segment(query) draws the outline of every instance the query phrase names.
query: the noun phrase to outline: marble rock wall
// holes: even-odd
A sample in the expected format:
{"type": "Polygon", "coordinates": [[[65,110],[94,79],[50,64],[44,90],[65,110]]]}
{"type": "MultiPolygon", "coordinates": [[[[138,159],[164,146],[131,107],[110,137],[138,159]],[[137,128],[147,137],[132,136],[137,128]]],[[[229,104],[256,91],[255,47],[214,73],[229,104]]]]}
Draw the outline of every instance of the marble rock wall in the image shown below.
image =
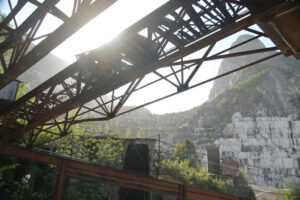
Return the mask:
{"type": "Polygon", "coordinates": [[[293,179],[300,183],[300,121],[296,120],[292,117],[258,117],[256,118],[242,117],[240,113],[235,113],[232,117],[232,122],[226,126],[223,133],[224,137],[219,138],[214,141],[215,144],[220,146],[220,157],[230,157],[239,162],[240,168],[244,170],[250,180],[259,185],[263,185],[277,187],[284,187],[284,182],[288,179],[293,179]]]}

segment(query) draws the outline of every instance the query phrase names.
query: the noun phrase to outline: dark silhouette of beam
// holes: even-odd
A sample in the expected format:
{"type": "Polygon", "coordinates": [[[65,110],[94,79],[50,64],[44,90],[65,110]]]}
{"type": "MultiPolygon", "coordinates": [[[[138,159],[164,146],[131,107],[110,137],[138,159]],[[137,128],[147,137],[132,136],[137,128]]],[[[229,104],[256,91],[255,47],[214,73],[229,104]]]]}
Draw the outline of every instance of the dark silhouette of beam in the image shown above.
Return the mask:
{"type": "MultiPolygon", "coordinates": [[[[53,164],[61,167],[61,172],[67,176],[78,178],[91,181],[103,182],[103,183],[116,185],[128,188],[160,193],[170,195],[176,196],[180,199],[186,199],[193,198],[191,199],[212,200],[220,199],[227,200],[246,200],[246,198],[215,192],[194,187],[171,182],[146,176],[114,169],[106,168],[90,163],[71,159],[54,153],[36,150],[30,150],[23,147],[4,145],[0,145],[0,154],[1,154],[19,157],[23,159],[28,159],[49,164],[53,164]]],[[[63,183],[63,177],[60,175],[59,183],[63,183]]]]}

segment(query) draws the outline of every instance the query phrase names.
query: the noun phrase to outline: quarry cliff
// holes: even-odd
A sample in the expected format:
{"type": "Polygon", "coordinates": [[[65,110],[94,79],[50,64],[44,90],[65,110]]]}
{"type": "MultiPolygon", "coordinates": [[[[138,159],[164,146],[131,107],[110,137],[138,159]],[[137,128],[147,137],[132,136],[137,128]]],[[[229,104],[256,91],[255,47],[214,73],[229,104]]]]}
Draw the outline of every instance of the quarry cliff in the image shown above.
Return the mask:
{"type": "MultiPolygon", "coordinates": [[[[279,56],[272,59],[214,81],[208,101],[201,105],[185,112],[156,115],[144,108],[117,118],[110,121],[119,132],[129,133],[133,136],[147,136],[155,134],[161,134],[162,139],[174,144],[188,138],[195,143],[200,151],[205,152],[205,147],[212,144],[219,145],[221,157],[230,157],[237,160],[248,176],[256,183],[271,186],[282,186],[286,178],[292,178],[300,182],[300,61],[292,57],[279,56]]],[[[238,57],[221,61],[219,69],[219,75],[256,59],[266,57],[267,53],[244,57],[238,57]]],[[[265,43],[257,39],[250,47],[247,43],[234,51],[244,51],[248,49],[263,48],[265,43]]],[[[250,35],[241,35],[232,45],[249,39],[250,35]]],[[[206,158],[202,158],[204,164],[206,158]]]]}

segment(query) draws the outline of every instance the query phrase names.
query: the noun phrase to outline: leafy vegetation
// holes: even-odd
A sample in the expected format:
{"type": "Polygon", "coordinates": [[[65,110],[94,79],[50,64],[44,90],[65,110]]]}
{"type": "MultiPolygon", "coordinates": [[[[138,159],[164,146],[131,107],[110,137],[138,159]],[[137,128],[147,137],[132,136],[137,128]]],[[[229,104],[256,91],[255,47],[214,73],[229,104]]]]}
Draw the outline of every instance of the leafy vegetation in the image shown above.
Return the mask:
{"type": "MultiPolygon", "coordinates": [[[[124,150],[123,142],[113,137],[124,137],[115,132],[113,129],[105,130],[103,126],[97,127],[93,122],[82,125],[73,125],[71,129],[72,134],[64,137],[50,144],[42,145],[42,148],[66,155],[108,166],[120,167],[122,163],[122,154],[124,150]],[[95,133],[100,133],[96,137],[95,133]]],[[[36,200],[49,199],[53,198],[54,190],[58,169],[54,166],[24,160],[6,156],[0,156],[0,197],[10,199],[25,200],[29,199],[36,200]]],[[[182,143],[179,143],[174,147],[170,149],[172,153],[172,157],[166,158],[159,164],[162,169],[162,173],[168,175],[185,184],[194,185],[203,188],[223,192],[227,192],[226,183],[222,179],[206,172],[206,170],[197,162],[196,147],[192,142],[186,140],[182,143]]],[[[66,179],[64,187],[63,199],[69,200],[74,199],[99,199],[104,197],[107,192],[107,188],[101,184],[88,182],[75,179],[66,179]]],[[[217,110],[229,103],[228,110],[238,102],[242,101],[241,97],[235,96],[235,91],[239,90],[244,90],[247,85],[251,84],[255,85],[268,72],[269,68],[249,77],[249,79],[226,91],[227,95],[222,98],[217,105],[217,110]]],[[[18,99],[26,93],[26,81],[20,84],[16,99],[18,99]]],[[[48,133],[42,133],[38,138],[37,143],[42,144],[52,138],[48,133]]],[[[138,137],[145,137],[145,129],[139,128],[136,130],[138,137]]],[[[186,123],[182,123],[178,130],[186,131],[190,125],[186,123]]],[[[291,190],[288,196],[294,196],[293,190],[291,190]]],[[[129,130],[126,135],[131,138],[131,133],[129,130]]],[[[22,125],[27,123],[19,121],[22,125]]],[[[55,132],[58,130],[49,130],[55,132]]],[[[0,41],[4,39],[3,36],[0,41]]]]}
{"type": "Polygon", "coordinates": [[[56,142],[55,146],[58,153],[67,155],[82,159],[88,161],[103,165],[108,166],[120,167],[122,160],[122,154],[124,150],[124,145],[121,140],[115,139],[111,137],[89,136],[85,136],[76,134],[72,134],[67,136],[56,142]]]}
{"type": "Polygon", "coordinates": [[[222,192],[226,192],[226,186],[225,182],[221,179],[214,177],[214,175],[207,173],[205,169],[203,168],[198,164],[196,164],[189,159],[180,160],[178,160],[164,159],[161,164],[163,171],[164,174],[167,174],[171,176],[177,180],[185,184],[197,186],[201,188],[217,191],[222,192]]]}
{"type": "Polygon", "coordinates": [[[16,96],[16,100],[17,100],[23,96],[24,95],[25,95],[28,89],[27,88],[28,82],[26,81],[22,81],[24,82],[20,82],[18,88],[18,90],[16,96]]]}
{"type": "Polygon", "coordinates": [[[192,142],[188,140],[184,140],[182,143],[178,143],[170,149],[173,154],[167,157],[162,161],[160,165],[162,169],[162,174],[168,175],[181,182],[185,184],[192,185],[203,188],[221,192],[226,192],[226,184],[223,180],[219,178],[214,175],[207,173],[205,169],[200,165],[197,159],[196,148],[192,142]]]}
{"type": "MultiPolygon", "coordinates": [[[[54,190],[58,169],[53,166],[24,160],[11,157],[0,157],[1,166],[0,171],[0,194],[5,197],[13,199],[24,200],[30,199],[35,200],[49,199],[53,198],[54,190]]],[[[50,144],[43,146],[43,148],[49,149],[61,154],[71,156],[103,165],[108,166],[121,167],[122,161],[121,155],[124,150],[123,143],[117,137],[122,137],[113,130],[105,131],[103,127],[97,127],[92,122],[83,126],[75,126],[73,129],[73,134],[60,139],[50,144]],[[97,136],[88,133],[92,130],[98,132],[97,136]]],[[[183,183],[196,186],[203,188],[221,192],[226,192],[226,183],[221,179],[211,174],[207,173],[205,169],[201,167],[197,160],[196,147],[191,141],[186,140],[182,143],[179,143],[170,149],[172,156],[164,159],[160,165],[163,174],[166,174],[183,183]]],[[[69,200],[74,199],[99,199],[105,197],[109,189],[105,186],[99,183],[94,183],[66,177],[63,194],[63,199],[69,200]]],[[[164,197],[156,194],[154,199],[167,199],[170,197],[164,197]]]]}
{"type": "Polygon", "coordinates": [[[300,198],[300,184],[294,181],[290,180],[289,179],[286,183],[287,188],[289,189],[283,192],[282,193],[284,197],[285,200],[299,200],[300,198]]]}
{"type": "Polygon", "coordinates": [[[185,141],[181,143],[177,143],[174,147],[171,147],[170,151],[174,153],[173,158],[178,159],[176,160],[182,161],[189,158],[191,166],[196,166],[195,159],[197,158],[196,153],[196,146],[190,141],[186,139],[187,140],[183,140],[185,141]]]}
{"type": "Polygon", "coordinates": [[[257,87],[270,71],[273,66],[267,65],[261,65],[260,68],[261,70],[250,76],[245,80],[238,83],[232,87],[227,89],[220,92],[213,101],[205,103],[198,107],[194,109],[194,114],[192,118],[189,123],[190,127],[191,126],[198,121],[193,119],[197,119],[202,118],[201,122],[203,127],[208,128],[216,127],[216,124],[220,125],[225,124],[231,121],[231,116],[236,112],[241,112],[242,116],[249,114],[249,109],[250,105],[254,102],[261,102],[264,97],[263,91],[260,91],[260,88],[257,87]]]}
{"type": "MultiPolygon", "coordinates": [[[[54,189],[58,172],[58,169],[54,166],[30,161],[8,156],[0,156],[0,199],[25,200],[36,200],[53,199],[54,189]]],[[[107,165],[120,165],[121,160],[120,156],[123,150],[123,146],[119,141],[106,137],[87,137],[83,135],[87,134],[92,135],[91,133],[101,133],[110,136],[117,135],[113,129],[104,132],[104,127],[96,127],[94,123],[88,123],[84,125],[73,125],[71,128],[72,135],[67,136],[50,144],[43,144],[47,141],[51,140],[53,136],[45,132],[41,133],[35,142],[40,148],[49,150],[66,155],[75,156],[81,159],[95,162],[107,165]]],[[[98,199],[102,198],[106,195],[104,185],[97,183],[92,183],[80,180],[67,178],[65,181],[63,199],[69,200],[74,199],[98,199]]],[[[20,82],[16,98],[17,100],[27,93],[27,82],[20,82]]],[[[7,63],[12,50],[10,50],[4,53],[4,59],[7,63]]],[[[22,120],[17,120],[21,124],[26,125],[28,121],[22,120]]],[[[0,36],[0,42],[6,39],[7,35],[0,36]]],[[[4,15],[0,13],[0,21],[4,20],[4,15]]],[[[57,127],[53,127],[50,131],[57,132],[57,127]]],[[[0,65],[0,74],[3,73],[3,69],[0,65]]],[[[24,141],[20,140],[21,145],[24,141]]],[[[25,132],[25,136],[29,134],[25,132]]],[[[0,33],[6,33],[2,31],[0,33]]]]}
{"type": "Polygon", "coordinates": [[[57,169],[45,164],[24,160],[6,156],[0,156],[0,193],[1,199],[6,199],[27,200],[31,199],[38,200],[47,199],[51,199],[52,197],[55,185],[55,180],[57,169]]]}
{"type": "MultiPolygon", "coordinates": [[[[0,196],[7,199],[26,200],[32,200],[53,199],[54,189],[58,172],[57,168],[51,165],[44,164],[28,161],[7,156],[0,156],[0,196]]],[[[81,126],[79,125],[72,126],[72,130],[73,134],[62,138],[52,143],[41,146],[41,148],[53,151],[62,154],[93,162],[107,166],[120,166],[121,162],[121,155],[123,151],[123,144],[118,140],[111,137],[120,136],[113,130],[104,131],[104,127],[96,127],[94,123],[89,123],[81,126]],[[87,136],[85,134],[91,132],[100,134],[100,136],[91,135],[87,136]]],[[[65,181],[63,199],[69,200],[74,199],[99,199],[105,197],[107,194],[107,188],[99,183],[93,183],[76,179],[67,178],[65,181]]]]}
{"type": "Polygon", "coordinates": [[[162,177],[174,179],[184,184],[193,186],[214,191],[236,195],[241,195],[250,199],[255,199],[254,193],[247,183],[248,179],[244,173],[235,178],[239,180],[238,182],[238,186],[227,183],[228,177],[224,177],[221,175],[217,175],[208,173],[206,169],[202,166],[197,156],[196,148],[194,144],[190,140],[186,140],[181,143],[177,143],[174,147],[171,148],[171,154],[165,156],[160,164],[162,177]],[[237,190],[240,190],[244,191],[237,194],[237,190]]]}

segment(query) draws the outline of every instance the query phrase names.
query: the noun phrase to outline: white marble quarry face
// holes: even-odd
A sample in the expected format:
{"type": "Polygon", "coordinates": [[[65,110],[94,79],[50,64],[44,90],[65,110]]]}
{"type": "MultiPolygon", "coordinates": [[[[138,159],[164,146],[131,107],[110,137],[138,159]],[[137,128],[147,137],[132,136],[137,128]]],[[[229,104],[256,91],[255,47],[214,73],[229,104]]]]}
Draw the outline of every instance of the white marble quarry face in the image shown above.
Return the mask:
{"type": "Polygon", "coordinates": [[[232,123],[226,125],[223,134],[225,136],[218,139],[213,143],[220,146],[220,153],[221,157],[231,157],[240,162],[240,168],[244,169],[249,179],[253,181],[257,184],[274,187],[285,187],[284,183],[286,179],[293,179],[300,183],[300,121],[295,120],[293,117],[269,117],[243,118],[240,113],[235,113],[232,117],[232,123]]]}

